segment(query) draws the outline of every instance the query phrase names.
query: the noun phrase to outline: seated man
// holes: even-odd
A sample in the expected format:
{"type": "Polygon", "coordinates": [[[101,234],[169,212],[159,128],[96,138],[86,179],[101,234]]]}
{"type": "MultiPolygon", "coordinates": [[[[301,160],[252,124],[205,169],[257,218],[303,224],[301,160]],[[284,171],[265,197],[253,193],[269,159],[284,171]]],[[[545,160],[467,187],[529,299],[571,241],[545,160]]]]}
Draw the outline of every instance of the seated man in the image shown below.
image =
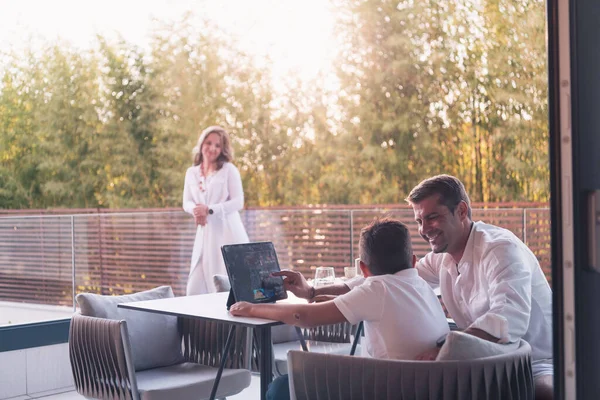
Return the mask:
{"type": "MultiPolygon", "coordinates": [[[[385,219],[374,222],[361,231],[359,246],[361,258],[360,267],[365,277],[364,283],[345,294],[330,301],[307,304],[252,304],[244,302],[235,303],[229,310],[235,316],[256,317],[277,320],[300,327],[311,327],[346,322],[353,324],[364,321],[365,336],[362,347],[364,356],[388,359],[412,359],[436,345],[437,341],[448,333],[449,329],[443,310],[434,292],[413,267],[416,259],[413,255],[409,232],[405,225],[396,220],[385,219]]],[[[289,388],[278,379],[270,388],[268,398],[289,398],[289,388]],[[274,395],[274,389],[281,391],[274,395]]],[[[281,275],[297,279],[296,275],[283,271],[281,275]]]]}
{"type": "MultiPolygon", "coordinates": [[[[433,287],[440,287],[442,300],[459,328],[465,332],[489,341],[502,343],[515,342],[522,338],[532,346],[532,369],[534,380],[536,400],[548,400],[553,398],[552,321],[551,290],[536,257],[526,245],[508,230],[481,222],[472,222],[470,201],[463,184],[457,178],[447,175],[438,175],[423,181],[412,190],[407,199],[413,210],[419,233],[429,244],[432,251],[419,260],[416,267],[420,276],[433,287]]],[[[285,272],[289,277],[284,281],[286,288],[299,297],[317,300],[330,295],[339,295],[347,292],[356,285],[362,284],[362,278],[358,277],[346,283],[312,289],[299,274],[285,272]]],[[[432,360],[436,358],[439,348],[432,346],[431,350],[419,355],[417,359],[432,360]]]]}

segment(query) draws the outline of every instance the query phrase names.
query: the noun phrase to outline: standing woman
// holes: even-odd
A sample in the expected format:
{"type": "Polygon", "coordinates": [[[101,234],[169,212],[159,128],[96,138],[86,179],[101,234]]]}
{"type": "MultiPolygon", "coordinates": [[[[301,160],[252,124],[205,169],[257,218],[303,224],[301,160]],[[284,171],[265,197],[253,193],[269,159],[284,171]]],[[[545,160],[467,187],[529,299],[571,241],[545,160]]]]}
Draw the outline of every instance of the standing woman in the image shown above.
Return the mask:
{"type": "Polygon", "coordinates": [[[241,220],[239,212],[244,206],[244,197],[241,178],[238,170],[232,163],[232,150],[229,137],[225,129],[219,126],[210,126],[202,132],[193,151],[193,164],[186,172],[183,196],[183,209],[188,213],[193,215],[197,227],[186,294],[191,295],[210,293],[217,291],[213,282],[213,274],[227,274],[221,251],[221,245],[248,242],[248,237],[241,220]]]}

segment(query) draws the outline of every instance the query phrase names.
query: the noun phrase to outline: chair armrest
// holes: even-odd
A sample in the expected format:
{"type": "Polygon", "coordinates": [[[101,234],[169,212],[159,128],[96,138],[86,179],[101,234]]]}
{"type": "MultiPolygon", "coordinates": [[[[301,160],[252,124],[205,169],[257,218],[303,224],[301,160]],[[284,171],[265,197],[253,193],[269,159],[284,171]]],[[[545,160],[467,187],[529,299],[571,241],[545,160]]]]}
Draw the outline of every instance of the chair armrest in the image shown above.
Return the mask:
{"type": "Polygon", "coordinates": [[[69,337],[69,355],[76,389],[78,393],[86,397],[101,398],[112,393],[115,398],[130,398],[134,400],[138,398],[137,385],[131,362],[128,369],[128,355],[123,343],[123,337],[127,335],[126,321],[113,320],[84,316],[77,313],[73,315],[70,326],[69,337]]]}
{"type": "MultiPolygon", "coordinates": [[[[192,362],[214,367],[219,367],[222,358],[222,354],[231,325],[225,323],[180,317],[178,320],[179,329],[182,335],[183,343],[183,355],[186,362],[192,362]]],[[[249,328],[237,326],[234,334],[225,366],[225,368],[240,369],[238,368],[249,369],[251,345],[252,343],[249,328]]]]}

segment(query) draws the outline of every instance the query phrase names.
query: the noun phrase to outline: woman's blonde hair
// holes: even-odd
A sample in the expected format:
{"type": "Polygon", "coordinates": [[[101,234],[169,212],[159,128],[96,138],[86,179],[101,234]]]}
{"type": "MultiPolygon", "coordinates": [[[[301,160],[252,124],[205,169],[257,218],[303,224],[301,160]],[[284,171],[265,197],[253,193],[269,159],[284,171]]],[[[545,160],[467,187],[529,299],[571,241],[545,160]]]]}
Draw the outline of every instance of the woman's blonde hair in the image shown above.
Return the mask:
{"type": "Polygon", "coordinates": [[[201,148],[208,135],[215,133],[221,138],[221,153],[217,159],[217,169],[221,169],[225,162],[230,162],[233,158],[233,152],[229,136],[226,130],[220,126],[210,126],[203,131],[200,135],[197,144],[192,150],[193,158],[193,165],[197,166],[202,163],[203,159],[201,148]]]}

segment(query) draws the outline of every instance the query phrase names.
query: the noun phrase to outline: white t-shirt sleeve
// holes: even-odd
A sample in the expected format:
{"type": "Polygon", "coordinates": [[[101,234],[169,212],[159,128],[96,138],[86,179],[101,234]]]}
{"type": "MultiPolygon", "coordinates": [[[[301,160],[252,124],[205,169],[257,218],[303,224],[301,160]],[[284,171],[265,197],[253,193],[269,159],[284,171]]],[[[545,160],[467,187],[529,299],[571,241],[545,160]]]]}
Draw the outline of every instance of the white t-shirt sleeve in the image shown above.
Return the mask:
{"type": "Polygon", "coordinates": [[[470,327],[480,329],[498,338],[503,343],[516,341],[526,333],[528,328],[531,310],[531,272],[525,263],[526,258],[515,244],[505,244],[492,249],[486,258],[486,262],[482,266],[489,282],[489,311],[475,320],[470,327]]]}
{"type": "Polygon", "coordinates": [[[354,288],[361,285],[365,282],[365,278],[363,276],[359,275],[355,276],[355,277],[345,281],[344,283],[348,288],[352,290],[354,288]]]}
{"type": "Polygon", "coordinates": [[[366,281],[362,285],[355,287],[349,292],[343,295],[337,297],[333,300],[338,309],[351,324],[356,324],[361,321],[379,320],[383,312],[384,287],[380,282],[372,281],[366,281]]]}

